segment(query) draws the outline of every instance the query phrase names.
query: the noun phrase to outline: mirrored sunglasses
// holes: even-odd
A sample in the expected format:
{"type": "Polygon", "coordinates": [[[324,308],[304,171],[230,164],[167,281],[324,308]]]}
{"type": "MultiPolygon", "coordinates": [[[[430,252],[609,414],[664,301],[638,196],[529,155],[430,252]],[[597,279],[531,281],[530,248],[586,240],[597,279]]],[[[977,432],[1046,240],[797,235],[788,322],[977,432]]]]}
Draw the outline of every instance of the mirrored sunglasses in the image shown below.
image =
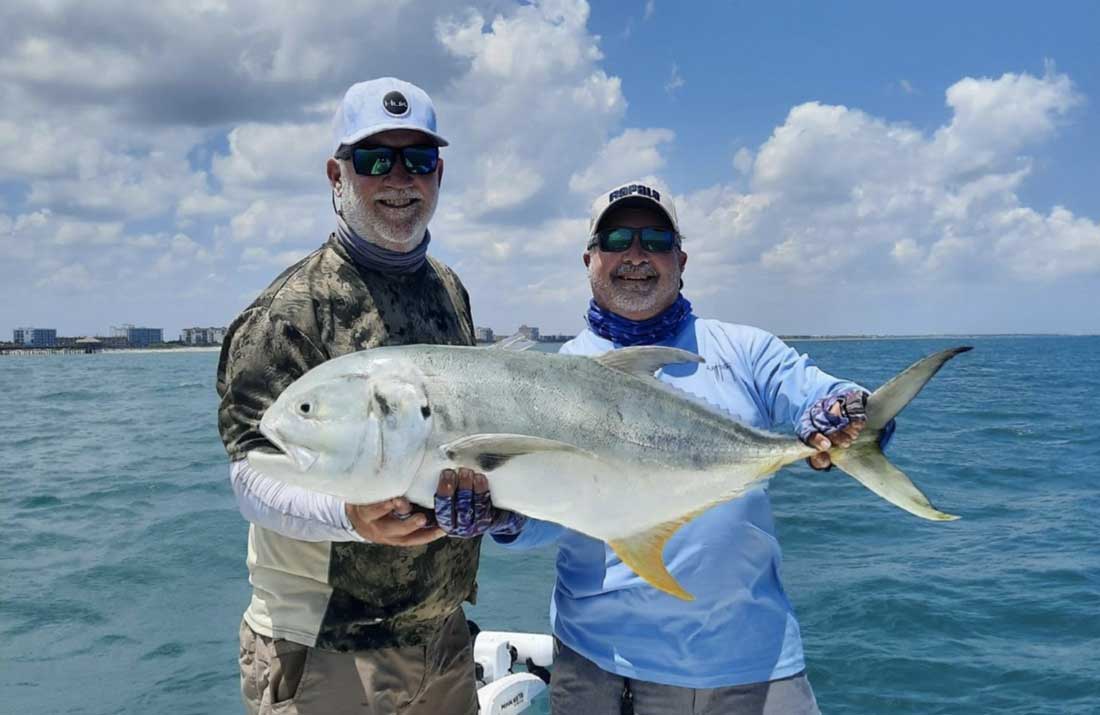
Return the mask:
{"type": "Polygon", "coordinates": [[[617,227],[597,231],[588,244],[589,251],[597,245],[602,252],[622,252],[628,250],[637,237],[643,250],[652,253],[668,253],[680,245],[679,233],[671,229],[653,227],[639,228],[617,227]]]}
{"type": "Polygon", "coordinates": [[[434,173],[439,163],[439,147],[431,145],[417,145],[398,148],[379,146],[342,147],[336,154],[336,158],[351,159],[356,173],[363,176],[380,176],[388,174],[394,167],[399,156],[408,174],[423,175],[434,173]]]}

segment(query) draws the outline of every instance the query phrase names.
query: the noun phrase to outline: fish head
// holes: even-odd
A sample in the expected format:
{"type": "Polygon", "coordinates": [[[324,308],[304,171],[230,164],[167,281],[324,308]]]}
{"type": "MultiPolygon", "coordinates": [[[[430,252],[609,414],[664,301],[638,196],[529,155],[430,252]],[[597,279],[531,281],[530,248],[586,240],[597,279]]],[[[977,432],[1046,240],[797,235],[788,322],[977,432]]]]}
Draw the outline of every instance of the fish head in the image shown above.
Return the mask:
{"type": "Polygon", "coordinates": [[[422,373],[409,361],[388,357],[347,361],[335,360],[317,367],[286,388],[262,416],[259,430],[279,451],[279,455],[255,450],[249,453],[249,463],[264,475],[297,486],[342,497],[353,503],[372,503],[402,495],[409,489],[423,460],[433,423],[422,373]]]}

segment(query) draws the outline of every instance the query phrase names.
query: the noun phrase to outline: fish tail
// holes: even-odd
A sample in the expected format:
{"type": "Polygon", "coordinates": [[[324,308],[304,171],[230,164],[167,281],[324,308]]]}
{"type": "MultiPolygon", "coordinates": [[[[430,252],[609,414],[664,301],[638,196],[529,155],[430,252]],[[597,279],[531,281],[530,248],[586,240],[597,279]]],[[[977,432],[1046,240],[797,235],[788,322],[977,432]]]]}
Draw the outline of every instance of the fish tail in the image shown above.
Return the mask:
{"type": "Polygon", "coordinates": [[[940,369],[944,364],[957,355],[972,350],[971,346],[962,346],[941,351],[921,359],[897,375],[872,393],[867,401],[866,408],[867,422],[865,427],[875,430],[880,430],[904,408],[921,390],[940,369]]]}
{"type": "Polygon", "coordinates": [[[889,502],[922,518],[940,521],[954,520],[959,517],[937,510],[907,475],[891,463],[880,449],[878,436],[883,429],[920,391],[948,360],[973,348],[965,346],[941,351],[916,362],[870,395],[866,404],[867,422],[859,440],[848,449],[835,449],[830,451],[831,461],[840,469],[889,502]]]}
{"type": "Polygon", "coordinates": [[[833,464],[887,501],[915,515],[929,520],[942,521],[952,521],[960,517],[937,510],[925,495],[912,482],[907,475],[890,462],[879,447],[876,441],[855,445],[848,449],[829,451],[833,464]]]}

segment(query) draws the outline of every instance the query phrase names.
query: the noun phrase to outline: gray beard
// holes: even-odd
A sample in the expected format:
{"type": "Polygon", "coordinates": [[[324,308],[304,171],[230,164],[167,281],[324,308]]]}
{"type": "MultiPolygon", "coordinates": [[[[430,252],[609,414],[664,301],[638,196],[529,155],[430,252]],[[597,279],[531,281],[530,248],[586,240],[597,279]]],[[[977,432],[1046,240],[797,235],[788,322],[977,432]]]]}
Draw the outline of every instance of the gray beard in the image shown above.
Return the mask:
{"type": "Polygon", "coordinates": [[[347,225],[358,235],[371,243],[386,249],[403,253],[407,253],[419,245],[436,208],[438,200],[438,192],[433,192],[429,197],[421,196],[419,192],[406,192],[411,196],[421,199],[416,212],[407,219],[394,223],[378,213],[373,203],[363,200],[351,184],[344,184],[341,191],[337,193],[338,206],[347,225]]]}
{"type": "Polygon", "coordinates": [[[596,273],[590,264],[588,271],[589,280],[593,294],[604,308],[622,316],[628,313],[656,313],[659,306],[671,305],[679,291],[681,273],[678,267],[661,275],[653,289],[646,292],[636,292],[621,283],[616,284],[611,278],[596,273]]]}

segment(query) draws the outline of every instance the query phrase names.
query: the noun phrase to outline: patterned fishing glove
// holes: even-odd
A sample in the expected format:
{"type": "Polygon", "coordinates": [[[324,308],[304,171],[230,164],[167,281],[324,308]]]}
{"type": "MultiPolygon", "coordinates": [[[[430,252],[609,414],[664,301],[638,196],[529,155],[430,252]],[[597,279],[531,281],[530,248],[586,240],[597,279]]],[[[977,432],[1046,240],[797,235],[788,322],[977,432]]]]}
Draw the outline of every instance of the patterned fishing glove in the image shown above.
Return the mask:
{"type": "Polygon", "coordinates": [[[471,488],[463,488],[457,485],[452,496],[436,494],[434,499],[436,520],[439,527],[448,535],[460,538],[471,538],[488,533],[501,536],[514,536],[522,530],[528,519],[521,514],[507,510],[498,509],[493,506],[489,491],[478,492],[471,488]]]}
{"type": "MultiPolygon", "coordinates": [[[[806,443],[813,434],[820,433],[828,437],[847,427],[854,421],[866,419],[866,404],[870,394],[861,390],[854,390],[840,394],[829,396],[817,401],[801,417],[797,430],[799,438],[806,443]],[[839,415],[833,414],[832,409],[838,402],[840,406],[839,415]]],[[[879,447],[884,450],[892,437],[897,423],[892,419],[883,428],[879,435],[879,447]]]]}
{"type": "Polygon", "coordinates": [[[798,435],[802,441],[808,443],[809,438],[815,433],[820,433],[827,437],[849,426],[854,420],[866,420],[866,400],[869,395],[865,391],[855,390],[840,394],[828,396],[817,401],[802,415],[797,429],[798,435]],[[833,414],[832,408],[839,403],[840,407],[839,415],[833,414]]]}

